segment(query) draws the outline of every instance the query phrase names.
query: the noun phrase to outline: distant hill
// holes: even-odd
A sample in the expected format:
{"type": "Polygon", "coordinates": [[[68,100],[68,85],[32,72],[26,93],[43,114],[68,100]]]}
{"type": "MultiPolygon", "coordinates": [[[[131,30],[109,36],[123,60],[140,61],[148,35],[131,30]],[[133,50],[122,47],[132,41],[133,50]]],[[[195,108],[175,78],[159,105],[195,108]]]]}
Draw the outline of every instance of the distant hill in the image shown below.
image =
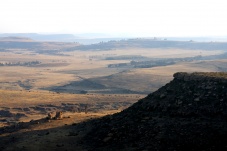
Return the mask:
{"type": "Polygon", "coordinates": [[[130,39],[126,40],[121,40],[117,41],[113,40],[108,42],[101,42],[96,44],[86,45],[82,45],[75,47],[71,47],[73,48],[66,49],[66,51],[81,50],[110,50],[117,49],[136,48],[166,48],[164,49],[173,48],[181,49],[200,50],[227,50],[227,42],[203,42],[183,41],[175,41],[165,40],[147,39],[130,39]]]}
{"type": "Polygon", "coordinates": [[[84,140],[86,145],[91,146],[87,149],[94,150],[147,150],[172,150],[178,151],[187,150],[226,150],[227,132],[227,73],[176,73],[173,80],[155,92],[142,99],[127,109],[120,113],[97,120],[92,121],[93,129],[86,136],[84,140]]]}
{"type": "Polygon", "coordinates": [[[4,34],[0,34],[0,37],[25,37],[30,38],[37,41],[52,41],[71,42],[75,40],[73,39],[77,38],[73,35],[71,34],[45,34],[29,33],[6,33],[4,34]]]}
{"type": "Polygon", "coordinates": [[[78,43],[66,42],[62,42],[38,41],[34,40],[30,38],[22,37],[0,37],[0,52],[7,51],[13,51],[9,49],[23,49],[34,52],[38,53],[53,54],[57,54],[61,51],[68,48],[74,47],[79,45],[78,43]]]}
{"type": "Polygon", "coordinates": [[[0,37],[0,41],[21,41],[28,42],[35,41],[33,39],[25,37],[0,37]]]}
{"type": "Polygon", "coordinates": [[[107,42],[113,40],[120,40],[124,38],[119,37],[113,38],[115,37],[107,37],[110,35],[102,34],[74,34],[47,34],[29,33],[0,33],[0,38],[3,37],[19,37],[21,38],[26,37],[32,39],[36,41],[49,41],[56,42],[77,42],[82,44],[86,44],[87,45],[102,42],[107,42]]]}

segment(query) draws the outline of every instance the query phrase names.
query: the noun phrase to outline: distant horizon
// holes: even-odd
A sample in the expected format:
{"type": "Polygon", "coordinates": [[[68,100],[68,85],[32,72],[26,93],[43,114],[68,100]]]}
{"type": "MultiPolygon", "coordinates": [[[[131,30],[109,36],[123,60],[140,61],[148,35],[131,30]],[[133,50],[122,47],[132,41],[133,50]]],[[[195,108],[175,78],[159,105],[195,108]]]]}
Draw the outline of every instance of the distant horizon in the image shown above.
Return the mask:
{"type": "Polygon", "coordinates": [[[181,36],[177,35],[179,36],[162,36],[148,35],[144,35],[138,36],[140,35],[126,34],[122,33],[118,34],[104,33],[94,32],[90,33],[86,32],[82,33],[73,33],[55,32],[4,32],[0,32],[0,35],[12,35],[16,34],[20,35],[27,34],[46,35],[71,35],[75,36],[79,35],[86,36],[93,36],[91,37],[99,36],[97,37],[103,36],[103,38],[119,38],[124,37],[128,38],[132,37],[139,38],[227,38],[227,35],[216,35],[198,36],[200,35],[194,36],[188,36],[190,35],[181,36]]]}
{"type": "Polygon", "coordinates": [[[122,0],[70,0],[22,0],[18,1],[12,0],[8,0],[0,2],[0,17],[1,21],[0,28],[0,33],[57,33],[70,33],[74,34],[91,33],[104,33],[113,37],[131,36],[136,37],[198,37],[223,36],[227,35],[227,22],[224,20],[227,15],[226,2],[219,0],[184,0],[186,1],[178,0],[167,1],[165,0],[135,0],[131,1],[127,0],[122,1],[122,0]]]}
{"type": "Polygon", "coordinates": [[[32,32],[34,33],[0,33],[0,39],[4,37],[15,37],[28,38],[35,41],[41,41],[60,42],[75,42],[86,45],[99,43],[102,42],[107,42],[113,40],[117,41],[121,40],[136,39],[154,39],[159,40],[178,41],[185,41],[204,42],[227,42],[227,36],[216,36],[198,37],[200,36],[194,37],[167,37],[162,37],[152,36],[148,37],[142,36],[141,37],[137,36],[128,36],[130,35],[124,36],[120,35],[118,36],[114,36],[106,34],[100,33],[82,33],[78,34],[58,33],[36,33],[32,32]]]}

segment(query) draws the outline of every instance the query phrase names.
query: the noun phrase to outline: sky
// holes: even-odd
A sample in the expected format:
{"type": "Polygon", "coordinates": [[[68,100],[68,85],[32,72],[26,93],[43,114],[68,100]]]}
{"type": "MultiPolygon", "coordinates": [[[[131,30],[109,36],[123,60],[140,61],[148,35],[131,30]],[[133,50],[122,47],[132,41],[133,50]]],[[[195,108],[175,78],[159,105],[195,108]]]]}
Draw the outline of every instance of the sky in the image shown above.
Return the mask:
{"type": "Polygon", "coordinates": [[[182,37],[195,36],[227,36],[227,1],[223,0],[0,0],[0,33],[68,33],[72,34],[85,33],[101,33],[119,36],[119,35],[146,36],[178,36],[182,37]]]}

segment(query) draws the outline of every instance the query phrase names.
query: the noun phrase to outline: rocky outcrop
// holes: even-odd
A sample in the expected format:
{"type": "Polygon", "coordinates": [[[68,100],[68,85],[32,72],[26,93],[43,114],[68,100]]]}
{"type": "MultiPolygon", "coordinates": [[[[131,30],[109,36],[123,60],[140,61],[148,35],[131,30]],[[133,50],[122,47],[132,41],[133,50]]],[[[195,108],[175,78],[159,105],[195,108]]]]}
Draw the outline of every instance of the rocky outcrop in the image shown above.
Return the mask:
{"type": "Polygon", "coordinates": [[[56,114],[54,118],[55,119],[62,119],[63,117],[63,112],[59,111],[57,112],[56,113],[56,114]]]}
{"type": "Polygon", "coordinates": [[[89,145],[91,150],[227,150],[226,140],[227,142],[227,73],[198,73],[176,73],[173,80],[155,92],[142,99],[127,109],[120,113],[110,116],[105,117],[99,120],[93,121],[93,130],[84,138],[85,143],[89,145]]]}
{"type": "Polygon", "coordinates": [[[178,80],[191,81],[199,81],[203,82],[201,81],[207,82],[205,81],[218,82],[222,82],[226,83],[227,81],[227,73],[225,72],[208,72],[210,73],[202,72],[187,73],[185,72],[178,72],[173,75],[174,78],[178,80]]]}

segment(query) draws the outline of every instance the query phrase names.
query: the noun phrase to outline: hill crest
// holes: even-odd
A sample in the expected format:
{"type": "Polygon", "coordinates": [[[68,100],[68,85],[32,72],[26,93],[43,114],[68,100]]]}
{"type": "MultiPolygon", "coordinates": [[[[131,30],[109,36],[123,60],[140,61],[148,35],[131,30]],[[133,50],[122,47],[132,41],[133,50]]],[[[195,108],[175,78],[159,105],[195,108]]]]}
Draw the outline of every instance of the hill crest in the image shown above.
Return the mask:
{"type": "Polygon", "coordinates": [[[226,149],[227,131],[227,73],[211,72],[213,73],[204,73],[200,72],[194,73],[186,73],[183,72],[174,74],[174,79],[170,82],[155,92],[142,99],[127,109],[120,113],[95,121],[93,130],[89,133],[85,139],[87,143],[91,145],[91,148],[99,150],[103,150],[111,148],[113,150],[211,150],[226,149]]]}

